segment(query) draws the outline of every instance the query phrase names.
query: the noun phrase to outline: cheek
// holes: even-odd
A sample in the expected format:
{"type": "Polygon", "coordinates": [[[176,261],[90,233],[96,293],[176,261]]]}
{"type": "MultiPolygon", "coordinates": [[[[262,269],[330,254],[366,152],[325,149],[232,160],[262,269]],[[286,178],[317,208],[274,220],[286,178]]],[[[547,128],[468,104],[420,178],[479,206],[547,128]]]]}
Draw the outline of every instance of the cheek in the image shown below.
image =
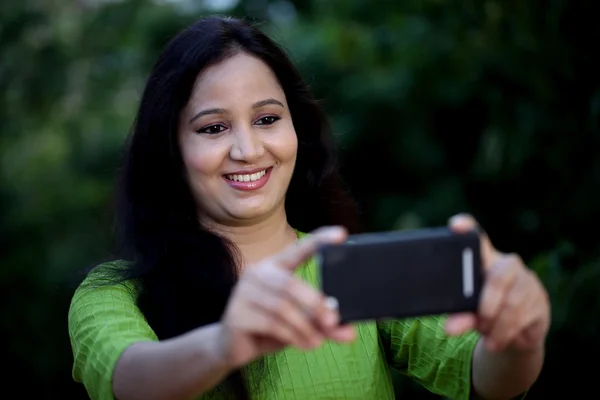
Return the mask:
{"type": "Polygon", "coordinates": [[[274,143],[275,153],[276,156],[281,163],[295,163],[298,147],[298,140],[295,132],[292,128],[283,135],[278,136],[278,140],[274,143]]]}
{"type": "Polygon", "coordinates": [[[199,140],[189,140],[181,143],[181,150],[184,163],[189,176],[191,178],[195,176],[210,175],[218,171],[223,160],[222,151],[216,146],[211,146],[199,140]]]}

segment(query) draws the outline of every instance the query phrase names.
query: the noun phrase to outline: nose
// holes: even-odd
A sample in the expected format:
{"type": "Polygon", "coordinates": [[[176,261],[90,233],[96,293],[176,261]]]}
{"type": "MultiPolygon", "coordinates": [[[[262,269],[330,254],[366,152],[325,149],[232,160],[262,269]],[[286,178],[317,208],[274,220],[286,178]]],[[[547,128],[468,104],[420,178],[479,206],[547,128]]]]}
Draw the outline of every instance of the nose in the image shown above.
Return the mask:
{"type": "Polygon", "coordinates": [[[234,140],[230,150],[230,156],[233,160],[248,163],[253,163],[260,159],[264,154],[264,148],[259,136],[253,129],[248,127],[249,128],[241,128],[236,130],[233,135],[234,140]]]}

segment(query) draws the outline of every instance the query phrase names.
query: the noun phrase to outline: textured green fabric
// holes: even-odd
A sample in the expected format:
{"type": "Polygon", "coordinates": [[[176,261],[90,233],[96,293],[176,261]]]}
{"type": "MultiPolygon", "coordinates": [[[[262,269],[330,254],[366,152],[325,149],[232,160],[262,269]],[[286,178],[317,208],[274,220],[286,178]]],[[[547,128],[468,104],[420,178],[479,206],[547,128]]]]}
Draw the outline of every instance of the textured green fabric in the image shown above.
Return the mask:
{"type": "MultiPolygon", "coordinates": [[[[444,317],[428,317],[393,321],[357,324],[357,340],[351,344],[326,343],[316,350],[305,352],[290,348],[268,356],[260,368],[254,362],[243,371],[249,382],[254,399],[344,399],[381,400],[394,398],[389,365],[414,379],[432,392],[454,399],[465,400],[469,398],[471,383],[471,367],[472,353],[479,336],[475,332],[451,338],[444,335],[444,317]]],[[[136,305],[135,287],[131,283],[100,286],[94,283],[95,275],[90,275],[80,286],[73,297],[69,313],[69,331],[74,358],[73,379],[84,384],[92,400],[112,400],[112,375],[119,356],[130,345],[138,341],[153,341],[158,340],[136,305]]],[[[316,265],[312,260],[297,271],[297,275],[314,286],[320,286],[316,265]]],[[[201,399],[216,399],[227,398],[217,389],[205,395],[201,399]]]]}

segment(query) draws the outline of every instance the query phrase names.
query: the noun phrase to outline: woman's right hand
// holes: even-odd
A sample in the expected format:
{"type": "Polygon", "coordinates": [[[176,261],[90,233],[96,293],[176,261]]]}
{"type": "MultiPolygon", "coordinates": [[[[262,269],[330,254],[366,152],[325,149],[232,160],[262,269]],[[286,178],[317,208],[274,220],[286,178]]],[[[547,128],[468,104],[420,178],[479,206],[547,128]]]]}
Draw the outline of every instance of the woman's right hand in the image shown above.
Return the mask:
{"type": "Polygon", "coordinates": [[[347,235],[344,229],[336,227],[327,227],[316,230],[278,254],[255,265],[246,267],[232,293],[221,323],[220,349],[228,364],[232,369],[239,368],[266,353],[278,350],[290,345],[307,350],[319,347],[326,338],[346,343],[354,339],[354,331],[351,326],[339,326],[339,315],[336,307],[332,307],[324,295],[306,283],[293,276],[293,271],[311,256],[321,244],[341,243],[347,235]]]}

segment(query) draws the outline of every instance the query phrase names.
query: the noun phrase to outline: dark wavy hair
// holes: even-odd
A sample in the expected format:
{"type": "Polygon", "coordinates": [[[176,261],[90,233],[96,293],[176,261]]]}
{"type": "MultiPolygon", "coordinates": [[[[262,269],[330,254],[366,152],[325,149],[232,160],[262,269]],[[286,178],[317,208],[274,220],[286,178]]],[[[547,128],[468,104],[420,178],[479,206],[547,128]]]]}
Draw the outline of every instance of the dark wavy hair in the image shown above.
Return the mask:
{"type": "MultiPolygon", "coordinates": [[[[288,221],[294,228],[307,232],[324,225],[341,224],[353,232],[359,230],[357,209],[353,200],[344,187],[336,165],[327,118],[283,50],[252,24],[237,19],[222,17],[208,17],[198,21],[174,37],[159,57],[147,81],[132,131],[128,140],[117,195],[117,223],[119,242],[119,257],[128,261],[127,267],[118,272],[120,281],[133,279],[139,283],[138,305],[160,340],[173,337],[198,327],[219,321],[237,278],[237,251],[234,244],[201,226],[197,217],[198,206],[194,201],[187,181],[177,139],[179,114],[188,101],[195,79],[202,71],[242,51],[258,57],[272,69],[285,93],[298,139],[297,162],[287,194],[285,204],[288,221]]],[[[240,371],[236,371],[226,379],[224,386],[237,398],[248,398],[249,392],[240,371]]]]}

